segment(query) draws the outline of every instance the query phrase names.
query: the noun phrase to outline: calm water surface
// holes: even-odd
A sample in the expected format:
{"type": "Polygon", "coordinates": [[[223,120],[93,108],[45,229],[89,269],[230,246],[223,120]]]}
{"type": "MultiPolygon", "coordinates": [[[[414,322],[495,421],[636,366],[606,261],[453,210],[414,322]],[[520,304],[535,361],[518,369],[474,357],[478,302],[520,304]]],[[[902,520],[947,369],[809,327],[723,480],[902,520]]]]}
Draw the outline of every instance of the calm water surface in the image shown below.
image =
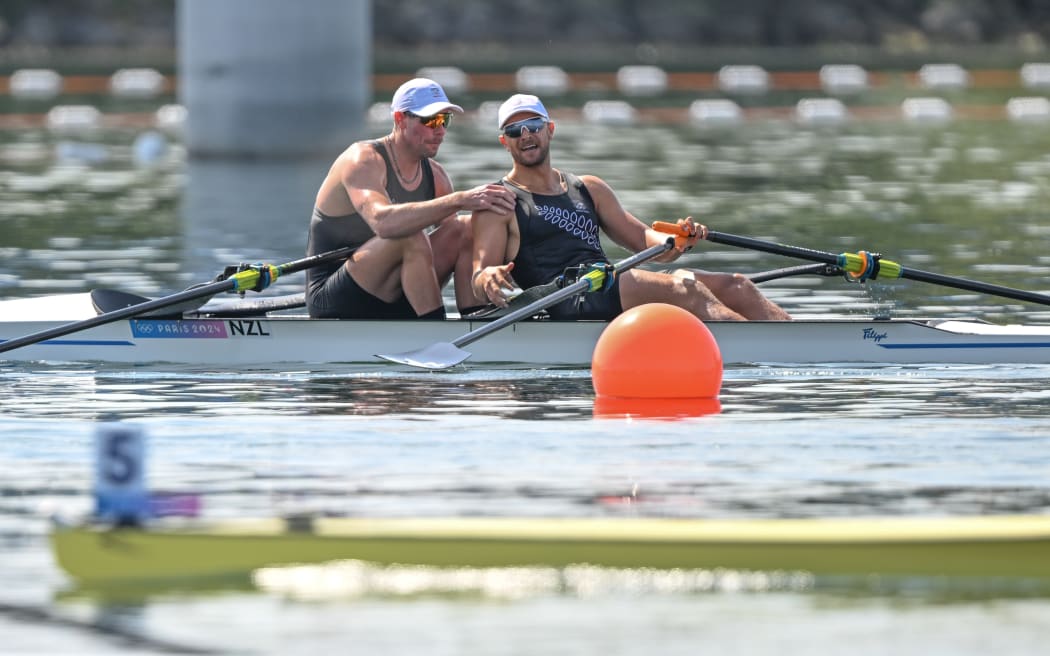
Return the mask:
{"type": "MultiPolygon", "coordinates": [[[[331,570],[324,590],[291,576],[268,576],[255,590],[159,591],[128,601],[100,600],[75,589],[53,563],[45,542],[51,514],[75,515],[90,508],[92,438],[98,422],[118,420],[144,425],[150,438],[150,482],[158,489],[199,492],[209,518],[315,512],[378,516],[445,515],[780,517],[1050,513],[1050,366],[730,368],[725,374],[720,413],[655,419],[600,415],[586,370],[502,370],[471,368],[427,375],[390,366],[238,371],[38,363],[0,366],[0,545],[0,636],[11,653],[153,653],[157,652],[519,654],[872,653],[929,654],[1041,653],[1050,638],[1050,595],[1041,585],[934,581],[826,581],[795,573],[552,571],[450,573],[420,570],[331,570]]],[[[718,230],[831,251],[873,249],[908,266],[1032,290],[1050,291],[1045,237],[1050,230],[1050,131],[1000,123],[957,123],[943,129],[874,122],[821,131],[768,122],[725,133],[670,126],[602,127],[562,122],[555,145],[555,165],[603,175],[638,216],[663,220],[691,214],[718,230]]],[[[57,144],[49,134],[0,134],[0,298],[114,287],[150,296],[174,292],[241,261],[288,261],[302,257],[309,204],[327,162],[238,165],[184,163],[176,147],[150,166],[134,165],[129,134],[104,134],[104,155],[57,144]]],[[[1048,321],[1045,308],[907,282],[860,284],[816,278],[769,282],[765,290],[797,315],[886,313],[898,316],[981,316],[993,320],[1048,321]]],[[[458,187],[497,179],[507,163],[490,130],[460,122],[440,153],[458,187]]],[[[688,256],[693,266],[749,272],[794,264],[780,258],[707,244],[688,256]]],[[[272,293],[298,292],[302,277],[291,277],[272,293]]]]}

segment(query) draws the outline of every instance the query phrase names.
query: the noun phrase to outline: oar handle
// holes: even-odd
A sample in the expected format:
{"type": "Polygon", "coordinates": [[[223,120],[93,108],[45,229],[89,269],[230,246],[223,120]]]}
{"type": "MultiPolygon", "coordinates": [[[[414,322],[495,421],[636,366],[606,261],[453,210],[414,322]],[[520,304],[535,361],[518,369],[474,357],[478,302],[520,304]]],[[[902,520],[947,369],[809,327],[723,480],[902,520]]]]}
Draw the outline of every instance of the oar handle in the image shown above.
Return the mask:
{"type": "Polygon", "coordinates": [[[660,221],[654,221],[652,225],[653,229],[664,233],[679,236],[689,236],[688,232],[685,227],[675,223],[660,221]]]}

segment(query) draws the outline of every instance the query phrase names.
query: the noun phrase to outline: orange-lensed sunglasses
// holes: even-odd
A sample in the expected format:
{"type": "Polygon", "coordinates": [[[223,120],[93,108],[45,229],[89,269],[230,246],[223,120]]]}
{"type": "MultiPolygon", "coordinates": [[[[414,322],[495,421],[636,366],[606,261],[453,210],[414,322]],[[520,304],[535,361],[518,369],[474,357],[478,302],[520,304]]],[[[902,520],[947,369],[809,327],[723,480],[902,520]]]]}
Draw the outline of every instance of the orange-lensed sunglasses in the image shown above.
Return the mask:
{"type": "Polygon", "coordinates": [[[407,111],[403,112],[408,116],[418,118],[423,126],[433,129],[440,127],[448,127],[452,120],[452,112],[446,112],[435,114],[431,116],[420,116],[407,111]]]}

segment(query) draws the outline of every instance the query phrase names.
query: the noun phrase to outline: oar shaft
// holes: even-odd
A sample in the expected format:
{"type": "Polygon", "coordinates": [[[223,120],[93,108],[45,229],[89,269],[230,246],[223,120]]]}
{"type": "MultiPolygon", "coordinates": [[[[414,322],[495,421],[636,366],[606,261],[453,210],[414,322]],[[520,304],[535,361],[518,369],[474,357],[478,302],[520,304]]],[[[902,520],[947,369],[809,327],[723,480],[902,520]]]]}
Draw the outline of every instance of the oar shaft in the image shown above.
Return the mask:
{"type": "Polygon", "coordinates": [[[281,273],[286,275],[308,269],[321,264],[348,257],[354,252],[355,248],[351,247],[344,247],[318,254],[317,254],[278,266],[281,273]]]}
{"type": "Polygon", "coordinates": [[[706,237],[707,241],[776,254],[828,264],[837,265],[839,260],[838,255],[806,248],[786,245],[735,235],[708,230],[706,237]]]}
{"type": "MultiPolygon", "coordinates": [[[[1002,286],[900,266],[899,277],[943,286],[1045,305],[1050,305],[1050,296],[1043,294],[1002,286]]],[[[830,264],[839,264],[839,256],[831,253],[775,243],[714,231],[708,231],[707,240],[713,242],[830,264]]]]}
{"type": "MultiPolygon", "coordinates": [[[[244,271],[224,280],[189,289],[166,297],[155,299],[95,316],[87,319],[48,329],[0,343],[0,353],[132,317],[188,301],[218,294],[227,291],[252,287],[259,274],[254,271],[244,271]]],[[[307,257],[275,267],[278,275],[295,273],[324,263],[349,256],[353,252],[352,248],[347,247],[307,257]]]]}
{"type": "Polygon", "coordinates": [[[0,353],[99,326],[108,323],[135,316],[183,302],[214,295],[233,288],[236,283],[230,279],[183,291],[174,295],[148,301],[109,312],[84,320],[48,329],[3,342],[0,346],[0,353]]]}
{"type": "Polygon", "coordinates": [[[461,348],[473,342],[501,329],[507,325],[528,317],[560,301],[587,290],[590,284],[588,280],[581,279],[574,283],[502,317],[464,335],[451,343],[457,347],[461,348]]]}
{"type": "Polygon", "coordinates": [[[947,276],[941,274],[902,267],[900,277],[970,291],[1003,297],[1037,304],[1050,305],[1050,295],[991,284],[959,277],[947,276]]]}
{"type": "MultiPolygon", "coordinates": [[[[503,328],[508,325],[529,317],[541,311],[588,289],[590,285],[589,280],[581,279],[572,284],[468,333],[453,341],[453,345],[460,348],[503,328]]],[[[634,268],[648,260],[672,248],[675,240],[671,237],[666,242],[646,249],[616,264],[614,268],[617,273],[623,272],[634,268]]]]}
{"type": "Polygon", "coordinates": [[[746,275],[748,279],[757,284],[778,279],[802,275],[819,275],[823,276],[842,275],[843,272],[841,268],[833,265],[818,263],[804,264],[783,268],[750,274],[746,275]]]}

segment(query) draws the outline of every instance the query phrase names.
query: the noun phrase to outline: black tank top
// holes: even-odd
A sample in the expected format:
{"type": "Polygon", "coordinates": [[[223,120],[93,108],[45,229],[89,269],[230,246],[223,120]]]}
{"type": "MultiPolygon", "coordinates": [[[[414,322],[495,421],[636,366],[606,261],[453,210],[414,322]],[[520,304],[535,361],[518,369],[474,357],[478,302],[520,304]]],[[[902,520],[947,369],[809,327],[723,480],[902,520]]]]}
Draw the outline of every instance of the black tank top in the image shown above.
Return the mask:
{"type": "MultiPolygon", "coordinates": [[[[347,246],[357,248],[375,236],[374,232],[357,212],[340,216],[327,216],[314,206],[309,227],[307,250],[308,257],[347,246]]],[[[434,175],[429,157],[422,161],[422,181],[416,189],[409,191],[403,188],[384,144],[381,140],[374,140],[369,142],[382,157],[386,166],[386,191],[393,203],[403,203],[429,200],[435,197],[434,175]]],[[[307,271],[307,294],[312,288],[321,284],[342,265],[342,261],[336,263],[312,268],[307,271]]]]}
{"type": "Polygon", "coordinates": [[[592,198],[581,180],[572,174],[561,172],[567,191],[557,195],[533,194],[503,179],[501,183],[517,195],[516,215],[520,236],[519,250],[514,259],[513,277],[522,289],[549,282],[562,273],[567,267],[608,261],[600,242],[599,231],[600,223],[592,198]]]}

